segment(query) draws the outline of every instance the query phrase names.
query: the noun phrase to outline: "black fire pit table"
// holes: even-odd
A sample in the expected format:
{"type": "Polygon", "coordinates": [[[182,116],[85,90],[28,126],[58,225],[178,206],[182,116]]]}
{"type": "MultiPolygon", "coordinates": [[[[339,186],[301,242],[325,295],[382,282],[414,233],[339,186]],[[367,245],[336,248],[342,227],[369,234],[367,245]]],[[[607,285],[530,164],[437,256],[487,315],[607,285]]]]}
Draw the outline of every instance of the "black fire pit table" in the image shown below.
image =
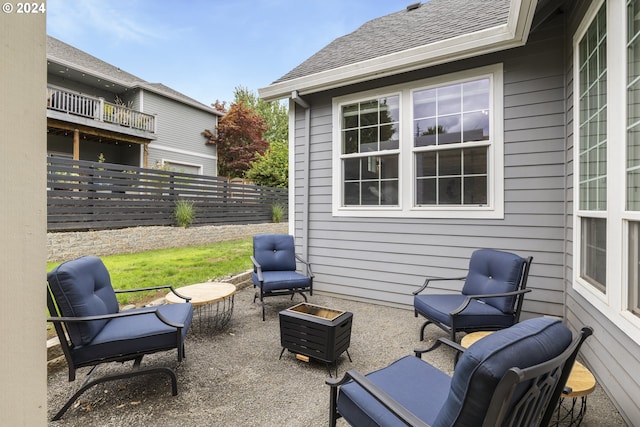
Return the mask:
{"type": "Polygon", "coordinates": [[[297,358],[308,362],[312,358],[326,363],[329,374],[331,376],[330,364],[334,364],[337,378],[337,359],[345,351],[350,361],[352,361],[348,351],[350,341],[353,313],[342,311],[307,303],[302,303],[281,311],[279,315],[282,350],[280,354],[280,359],[286,349],[295,354],[297,358]]]}

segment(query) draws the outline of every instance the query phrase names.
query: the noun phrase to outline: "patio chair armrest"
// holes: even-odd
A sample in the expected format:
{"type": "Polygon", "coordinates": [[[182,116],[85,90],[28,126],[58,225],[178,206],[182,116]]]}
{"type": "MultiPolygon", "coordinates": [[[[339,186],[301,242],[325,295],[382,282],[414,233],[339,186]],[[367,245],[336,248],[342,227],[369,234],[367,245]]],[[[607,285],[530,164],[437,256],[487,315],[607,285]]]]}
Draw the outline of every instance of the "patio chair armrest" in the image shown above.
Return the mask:
{"type": "Polygon", "coordinates": [[[250,258],[254,267],[254,271],[257,275],[260,282],[263,282],[263,278],[261,266],[257,261],[253,255],[249,257],[250,258]]]}
{"type": "Polygon", "coordinates": [[[532,291],[532,289],[520,289],[520,290],[503,293],[488,294],[472,295],[467,295],[465,299],[461,305],[450,313],[451,316],[455,316],[464,310],[473,299],[480,299],[491,298],[504,297],[515,296],[526,293],[532,291]]]}
{"type": "Polygon", "coordinates": [[[422,354],[429,352],[436,349],[442,344],[444,344],[452,348],[462,354],[466,350],[461,345],[447,338],[441,337],[434,342],[431,347],[424,349],[414,349],[414,353],[416,357],[421,358],[422,354]]]}
{"type": "Polygon", "coordinates": [[[114,289],[115,294],[123,293],[140,292],[144,291],[148,291],[164,289],[168,289],[177,296],[189,302],[193,298],[186,296],[182,295],[175,290],[172,285],[161,285],[157,286],[149,287],[130,289],[114,289]]]}
{"type": "Polygon", "coordinates": [[[296,254],[295,253],[295,258],[299,261],[305,265],[307,271],[307,275],[312,278],[315,277],[311,269],[311,264],[300,256],[296,254]]]}
{"type": "Polygon", "coordinates": [[[435,281],[445,281],[462,280],[466,279],[466,275],[462,277],[443,278],[433,277],[427,277],[425,280],[424,284],[417,290],[411,293],[414,295],[417,295],[426,289],[430,283],[430,282],[435,281]]]}
{"type": "Polygon", "coordinates": [[[58,323],[63,323],[72,322],[76,323],[87,322],[97,320],[107,320],[117,318],[135,316],[149,314],[155,314],[158,319],[169,326],[177,328],[183,328],[185,324],[171,322],[159,312],[158,307],[152,307],[142,310],[126,310],[121,312],[109,314],[93,316],[73,317],[51,317],[47,318],[47,322],[58,323]]]}
{"type": "Polygon", "coordinates": [[[379,387],[370,381],[367,377],[355,370],[349,370],[344,375],[342,379],[330,379],[326,380],[326,384],[330,385],[332,389],[332,393],[336,392],[338,386],[344,383],[350,379],[359,385],[369,394],[384,406],[397,417],[407,426],[420,427],[428,427],[430,426],[420,419],[385,392],[379,387]]]}

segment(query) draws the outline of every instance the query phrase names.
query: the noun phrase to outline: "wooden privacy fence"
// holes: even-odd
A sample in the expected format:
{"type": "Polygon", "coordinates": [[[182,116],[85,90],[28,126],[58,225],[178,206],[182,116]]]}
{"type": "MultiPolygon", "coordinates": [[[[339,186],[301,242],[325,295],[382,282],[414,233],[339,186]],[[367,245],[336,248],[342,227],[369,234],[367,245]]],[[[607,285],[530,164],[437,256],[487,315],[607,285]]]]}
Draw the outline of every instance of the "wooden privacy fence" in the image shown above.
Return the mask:
{"type": "Polygon", "coordinates": [[[214,177],[112,164],[51,157],[48,161],[48,231],[60,231],[109,229],[140,226],[175,225],[174,212],[176,200],[185,200],[193,202],[195,209],[194,225],[213,224],[243,224],[272,222],[272,205],[278,204],[284,207],[286,222],[287,202],[287,189],[266,187],[248,184],[229,183],[226,178],[214,177]]]}

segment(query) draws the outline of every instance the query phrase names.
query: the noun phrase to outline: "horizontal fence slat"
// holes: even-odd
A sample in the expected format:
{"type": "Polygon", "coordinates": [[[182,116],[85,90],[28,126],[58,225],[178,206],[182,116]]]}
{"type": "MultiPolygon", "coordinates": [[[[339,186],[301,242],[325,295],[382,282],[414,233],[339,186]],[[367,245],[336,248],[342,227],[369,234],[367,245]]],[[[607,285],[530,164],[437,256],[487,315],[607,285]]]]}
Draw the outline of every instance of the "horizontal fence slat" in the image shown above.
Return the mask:
{"type": "Polygon", "coordinates": [[[225,178],[198,175],[179,172],[139,168],[129,166],[52,157],[48,161],[48,231],[72,231],[108,229],[140,226],[173,225],[175,204],[179,200],[186,200],[193,203],[195,210],[194,225],[205,225],[244,224],[270,222],[273,204],[283,205],[286,221],[288,189],[258,186],[253,184],[231,183],[225,178]]]}

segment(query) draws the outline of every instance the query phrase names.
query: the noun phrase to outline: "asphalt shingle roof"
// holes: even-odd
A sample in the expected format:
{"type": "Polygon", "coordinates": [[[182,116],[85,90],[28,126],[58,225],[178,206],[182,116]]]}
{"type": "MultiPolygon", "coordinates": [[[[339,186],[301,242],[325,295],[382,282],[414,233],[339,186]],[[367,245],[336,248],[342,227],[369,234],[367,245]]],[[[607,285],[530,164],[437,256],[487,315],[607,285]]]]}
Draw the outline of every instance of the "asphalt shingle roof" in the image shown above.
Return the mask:
{"type": "Polygon", "coordinates": [[[422,3],[418,9],[400,11],[369,21],[351,33],[336,39],[298,66],[273,83],[277,83],[326,71],[422,46],[505,24],[508,20],[510,0],[433,0],[422,3]]]}

